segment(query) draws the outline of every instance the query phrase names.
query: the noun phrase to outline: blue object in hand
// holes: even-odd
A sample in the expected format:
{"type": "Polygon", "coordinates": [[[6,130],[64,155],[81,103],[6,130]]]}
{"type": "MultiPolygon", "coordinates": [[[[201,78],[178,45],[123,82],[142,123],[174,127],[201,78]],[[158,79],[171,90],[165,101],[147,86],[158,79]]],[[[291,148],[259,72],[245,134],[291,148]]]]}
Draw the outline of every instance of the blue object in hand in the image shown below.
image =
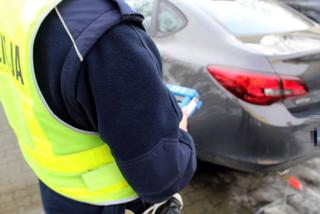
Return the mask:
{"type": "Polygon", "coordinates": [[[181,109],[187,109],[187,114],[188,112],[189,117],[197,110],[202,106],[202,102],[199,99],[199,93],[195,89],[184,87],[177,85],[166,84],[168,88],[175,97],[181,109]]]}

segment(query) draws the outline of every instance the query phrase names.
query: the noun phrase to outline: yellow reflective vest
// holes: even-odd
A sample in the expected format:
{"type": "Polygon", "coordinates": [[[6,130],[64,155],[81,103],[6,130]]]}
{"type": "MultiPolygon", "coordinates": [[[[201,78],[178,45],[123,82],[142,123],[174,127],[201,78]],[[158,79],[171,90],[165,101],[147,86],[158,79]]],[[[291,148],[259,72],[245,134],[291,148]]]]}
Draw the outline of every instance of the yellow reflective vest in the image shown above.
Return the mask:
{"type": "Polygon", "coordinates": [[[78,201],[96,204],[117,204],[131,201],[137,198],[136,194],[128,184],[122,175],[106,143],[96,134],[78,130],[66,124],[57,118],[47,106],[40,92],[35,79],[33,60],[33,48],[36,35],[43,20],[62,0],[0,0],[0,45],[0,99],[10,124],[18,139],[21,150],[26,161],[41,181],[49,187],[60,194],[78,201]]]}

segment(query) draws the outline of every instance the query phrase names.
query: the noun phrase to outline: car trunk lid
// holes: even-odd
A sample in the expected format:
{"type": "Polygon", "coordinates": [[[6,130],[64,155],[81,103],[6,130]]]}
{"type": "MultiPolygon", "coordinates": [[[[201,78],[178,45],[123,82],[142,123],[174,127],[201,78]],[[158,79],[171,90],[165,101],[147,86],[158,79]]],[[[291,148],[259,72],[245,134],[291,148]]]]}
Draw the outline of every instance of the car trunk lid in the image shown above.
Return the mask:
{"type": "Polygon", "coordinates": [[[280,76],[287,76],[299,78],[306,87],[308,91],[308,95],[297,97],[291,97],[284,100],[284,103],[290,111],[298,116],[304,117],[313,114],[320,114],[320,35],[316,32],[318,29],[300,32],[293,32],[284,34],[261,36],[257,36],[254,38],[238,38],[243,41],[246,47],[253,51],[266,56],[276,72],[280,76]]]}

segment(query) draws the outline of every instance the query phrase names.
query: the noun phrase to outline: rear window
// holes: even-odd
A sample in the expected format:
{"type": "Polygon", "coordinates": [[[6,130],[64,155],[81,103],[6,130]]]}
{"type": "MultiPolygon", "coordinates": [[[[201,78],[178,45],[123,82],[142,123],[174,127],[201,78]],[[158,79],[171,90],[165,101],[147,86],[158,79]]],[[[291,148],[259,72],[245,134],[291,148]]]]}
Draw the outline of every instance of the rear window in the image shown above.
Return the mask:
{"type": "Polygon", "coordinates": [[[224,27],[234,34],[238,36],[264,35],[266,34],[305,30],[309,28],[311,24],[285,7],[273,1],[267,0],[202,0],[198,2],[203,5],[205,10],[215,17],[224,27]]]}

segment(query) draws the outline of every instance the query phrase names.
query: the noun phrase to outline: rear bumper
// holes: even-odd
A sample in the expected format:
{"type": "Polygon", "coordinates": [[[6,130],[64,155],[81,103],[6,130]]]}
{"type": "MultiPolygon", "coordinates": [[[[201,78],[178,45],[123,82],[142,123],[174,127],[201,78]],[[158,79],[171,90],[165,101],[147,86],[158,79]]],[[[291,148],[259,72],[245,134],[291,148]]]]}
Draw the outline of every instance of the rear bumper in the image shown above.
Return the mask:
{"type": "Polygon", "coordinates": [[[267,163],[263,163],[259,162],[256,158],[250,159],[242,159],[238,157],[236,158],[227,156],[223,156],[223,154],[218,154],[216,155],[212,153],[205,152],[199,151],[198,154],[198,159],[208,162],[224,166],[238,170],[249,172],[263,172],[261,173],[276,171],[281,171],[287,169],[300,163],[311,159],[316,157],[320,157],[320,152],[311,152],[307,154],[304,154],[299,157],[286,159],[281,162],[267,163]]]}
{"type": "Polygon", "coordinates": [[[298,163],[315,157],[320,156],[320,150],[315,149],[311,136],[311,131],[315,128],[320,127],[320,115],[316,115],[305,118],[296,118],[280,103],[265,107],[261,107],[245,103],[241,101],[224,97],[216,97],[215,101],[209,101],[209,105],[205,106],[203,110],[197,114],[190,120],[190,131],[195,141],[199,159],[214,163],[245,171],[265,171],[282,170],[292,166],[298,163]]]}

